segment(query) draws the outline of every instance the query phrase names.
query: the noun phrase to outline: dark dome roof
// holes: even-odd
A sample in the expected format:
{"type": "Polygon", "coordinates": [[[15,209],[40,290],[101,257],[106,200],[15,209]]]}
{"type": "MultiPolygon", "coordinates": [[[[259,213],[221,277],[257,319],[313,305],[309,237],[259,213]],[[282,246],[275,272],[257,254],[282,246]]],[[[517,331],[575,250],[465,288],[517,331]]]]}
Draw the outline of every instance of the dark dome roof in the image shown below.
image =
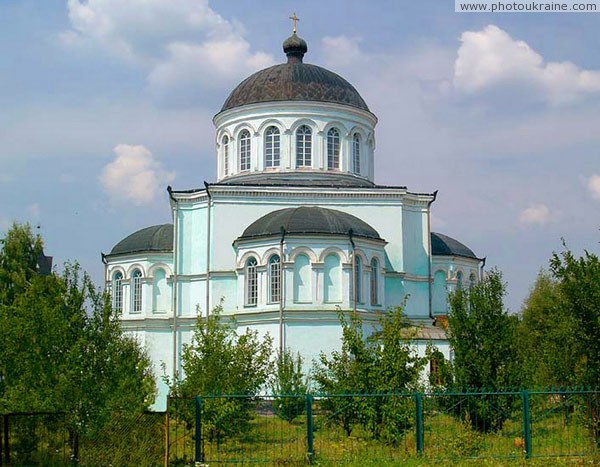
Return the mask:
{"type": "Polygon", "coordinates": [[[288,234],[296,234],[343,235],[348,235],[351,229],[353,237],[357,237],[381,240],[378,232],[365,222],[354,216],[340,211],[318,207],[304,206],[295,208],[290,208],[274,211],[260,218],[247,227],[238,240],[243,239],[280,235],[282,226],[288,234]]]}
{"type": "Polygon", "coordinates": [[[140,230],[128,236],[115,245],[109,255],[118,255],[143,252],[169,252],[173,250],[173,224],[164,224],[148,227],[140,230]]]}
{"type": "Polygon", "coordinates": [[[277,65],[258,71],[240,83],[231,93],[223,105],[221,111],[249,104],[276,101],[312,101],[338,103],[369,111],[368,106],[354,87],[342,77],[324,68],[302,62],[303,55],[307,50],[306,42],[294,34],[284,42],[283,47],[288,59],[287,63],[277,65]]]}
{"type": "Polygon", "coordinates": [[[449,256],[458,256],[475,259],[479,259],[472,250],[457,240],[445,235],[439,233],[431,232],[431,241],[432,255],[449,256]]]}

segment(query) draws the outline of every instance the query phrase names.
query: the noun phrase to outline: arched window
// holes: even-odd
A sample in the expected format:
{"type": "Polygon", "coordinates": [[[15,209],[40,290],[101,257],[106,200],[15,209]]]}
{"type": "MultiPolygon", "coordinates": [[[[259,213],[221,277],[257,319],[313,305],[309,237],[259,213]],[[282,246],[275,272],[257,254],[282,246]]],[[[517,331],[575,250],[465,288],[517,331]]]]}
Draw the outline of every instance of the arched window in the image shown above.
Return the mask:
{"type": "Polygon", "coordinates": [[[373,258],[371,262],[370,284],[371,294],[371,305],[379,305],[379,265],[377,259],[373,258]]]}
{"type": "Polygon", "coordinates": [[[353,138],[352,150],[353,168],[353,172],[360,175],[360,153],[361,139],[359,133],[354,133],[353,138]]]}
{"type": "Polygon", "coordinates": [[[310,167],[312,163],[312,132],[310,128],[306,125],[302,125],[297,129],[296,134],[296,167],[310,167]]]}
{"type": "Polygon", "coordinates": [[[355,284],[356,290],[355,294],[354,299],[357,303],[362,303],[362,262],[360,257],[356,255],[355,258],[355,284]]]}
{"type": "Polygon", "coordinates": [[[123,274],[120,272],[116,272],[113,276],[112,285],[113,305],[113,309],[118,312],[123,312],[123,284],[122,286],[123,274]]]}
{"type": "Polygon", "coordinates": [[[280,257],[277,255],[272,255],[269,260],[268,276],[269,290],[269,303],[279,303],[281,299],[281,266],[280,257]]]}
{"type": "Polygon", "coordinates": [[[476,275],[474,272],[472,272],[469,277],[469,287],[473,287],[476,283],[477,280],[476,275]]]}
{"type": "Polygon", "coordinates": [[[327,168],[330,170],[335,169],[339,169],[340,141],[340,135],[339,131],[335,128],[331,128],[327,134],[327,168]]]}
{"type": "Polygon", "coordinates": [[[245,171],[250,170],[251,160],[251,147],[250,132],[247,130],[242,130],[239,135],[239,151],[240,171],[245,171]]]}
{"type": "Polygon", "coordinates": [[[142,311],[142,275],[141,270],[137,269],[133,271],[131,278],[132,278],[131,284],[132,292],[132,307],[131,309],[133,313],[137,313],[142,311]]]}
{"type": "Polygon", "coordinates": [[[252,257],[247,260],[245,269],[246,293],[246,305],[251,306],[255,306],[257,303],[258,289],[257,266],[257,262],[255,258],[252,257]]]}
{"type": "Polygon", "coordinates": [[[264,147],[265,157],[265,167],[279,167],[280,163],[280,134],[279,129],[274,126],[269,126],[265,133],[264,147]]]}
{"type": "Polygon", "coordinates": [[[223,166],[224,174],[226,176],[227,176],[229,171],[229,138],[226,134],[222,139],[223,166]]]}
{"type": "Polygon", "coordinates": [[[459,291],[461,291],[463,287],[463,274],[460,270],[456,275],[457,281],[456,289],[459,291]]]}

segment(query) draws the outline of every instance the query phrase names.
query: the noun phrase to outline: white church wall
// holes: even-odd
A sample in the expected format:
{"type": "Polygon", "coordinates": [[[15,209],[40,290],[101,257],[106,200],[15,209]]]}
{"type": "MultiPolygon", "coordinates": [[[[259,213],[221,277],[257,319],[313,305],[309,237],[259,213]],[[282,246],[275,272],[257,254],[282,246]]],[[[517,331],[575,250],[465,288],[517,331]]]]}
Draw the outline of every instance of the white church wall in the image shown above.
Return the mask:
{"type": "Polygon", "coordinates": [[[232,109],[219,114],[215,118],[217,151],[219,162],[218,180],[233,178],[237,175],[247,173],[239,168],[239,137],[241,130],[248,129],[251,136],[251,160],[249,172],[281,172],[296,170],[295,146],[296,130],[302,125],[307,125],[312,131],[312,158],[310,167],[302,167],[303,171],[320,170],[328,170],[326,153],[327,133],[330,128],[336,127],[340,133],[340,165],[335,171],[343,173],[353,173],[351,142],[354,132],[358,132],[362,137],[361,166],[358,176],[373,180],[371,171],[374,147],[372,143],[376,118],[368,112],[347,106],[328,103],[291,101],[260,103],[232,109]],[[265,167],[265,132],[269,126],[274,126],[280,130],[280,167],[265,167]],[[230,139],[227,149],[229,159],[227,175],[224,169],[225,148],[222,142],[225,135],[230,139]]]}

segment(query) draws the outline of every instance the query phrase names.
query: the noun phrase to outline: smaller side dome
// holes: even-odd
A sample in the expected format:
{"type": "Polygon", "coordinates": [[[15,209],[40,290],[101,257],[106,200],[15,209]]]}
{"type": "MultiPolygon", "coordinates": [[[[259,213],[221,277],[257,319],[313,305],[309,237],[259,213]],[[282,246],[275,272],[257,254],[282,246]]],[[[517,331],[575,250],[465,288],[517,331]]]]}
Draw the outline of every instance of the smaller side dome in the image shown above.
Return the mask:
{"type": "Polygon", "coordinates": [[[136,232],[126,237],[115,245],[108,256],[147,252],[173,252],[173,224],[164,224],[147,227],[136,232]]]}
{"type": "Polygon", "coordinates": [[[342,235],[347,236],[351,230],[353,237],[365,238],[377,240],[382,240],[377,231],[367,223],[355,216],[336,210],[312,206],[303,206],[295,208],[288,208],[272,212],[260,218],[248,226],[237,240],[281,235],[281,228],[285,229],[286,234],[293,235],[342,235]]]}
{"type": "Polygon", "coordinates": [[[431,232],[431,245],[432,255],[437,256],[457,256],[479,260],[472,250],[457,240],[448,236],[439,233],[431,232]]]}

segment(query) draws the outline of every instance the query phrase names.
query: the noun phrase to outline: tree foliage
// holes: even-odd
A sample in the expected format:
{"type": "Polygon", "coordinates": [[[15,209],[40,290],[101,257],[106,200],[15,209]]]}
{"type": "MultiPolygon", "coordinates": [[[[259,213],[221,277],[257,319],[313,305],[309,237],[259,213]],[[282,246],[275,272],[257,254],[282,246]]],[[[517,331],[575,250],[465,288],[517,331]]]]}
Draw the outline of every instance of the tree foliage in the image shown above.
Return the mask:
{"type": "MultiPolygon", "coordinates": [[[[515,340],[518,317],[509,315],[503,304],[505,289],[501,273],[493,269],[478,283],[465,290],[459,290],[450,296],[450,312],[448,318],[448,339],[454,351],[454,382],[459,389],[481,390],[490,390],[514,387],[519,385],[519,374],[515,340]]],[[[509,408],[496,398],[484,396],[477,398],[476,403],[468,404],[462,415],[469,419],[474,427],[482,431],[499,430],[509,415],[509,408]]]]}
{"type": "MultiPolygon", "coordinates": [[[[271,369],[272,338],[268,335],[260,339],[257,332],[249,329],[242,334],[237,334],[234,320],[227,322],[221,316],[222,309],[219,305],[207,318],[198,318],[191,343],[183,346],[182,365],[185,379],[172,385],[173,394],[184,397],[242,395],[255,395],[266,385],[271,369]]],[[[230,435],[247,428],[252,416],[252,404],[250,398],[205,397],[202,402],[203,426],[211,439],[230,435]]]]}
{"type": "Polygon", "coordinates": [[[412,423],[411,400],[398,394],[417,389],[419,376],[425,364],[425,359],[417,356],[409,341],[411,334],[410,328],[402,313],[402,308],[399,307],[382,315],[378,328],[369,337],[365,337],[362,320],[358,314],[351,312],[347,318],[344,312],[339,313],[342,330],[342,350],[332,352],[331,357],[321,354],[314,367],[313,376],[318,388],[322,393],[330,395],[326,400],[326,405],[335,420],[341,425],[348,436],[357,425],[367,430],[372,436],[392,442],[397,441],[403,433],[412,423]]]}
{"type": "Polygon", "coordinates": [[[565,316],[569,316],[573,321],[569,329],[573,332],[573,338],[567,342],[578,342],[576,348],[579,354],[579,358],[576,363],[576,377],[579,384],[591,387],[598,387],[600,383],[600,322],[600,260],[597,255],[585,250],[583,256],[578,258],[565,246],[565,250],[559,254],[555,253],[552,257],[550,263],[551,272],[558,283],[558,289],[560,294],[562,311],[565,316]]]}
{"type": "Polygon", "coordinates": [[[537,277],[536,281],[524,303],[516,341],[519,353],[520,367],[523,378],[523,384],[528,387],[574,386],[578,384],[578,376],[580,372],[581,363],[582,343],[578,336],[578,325],[573,315],[565,305],[560,282],[545,271],[541,271],[537,277]]]}
{"type": "Polygon", "coordinates": [[[305,396],[308,391],[308,381],[302,370],[303,364],[303,359],[299,353],[294,355],[290,349],[286,348],[282,352],[278,354],[275,364],[274,371],[271,383],[271,390],[275,396],[274,403],[275,408],[279,417],[290,422],[303,413],[306,405],[305,396]]]}
{"type": "Polygon", "coordinates": [[[115,412],[123,415],[140,412],[152,403],[155,388],[149,359],[136,341],[122,333],[117,315],[111,309],[109,297],[95,288],[90,278],[76,265],[66,264],[62,275],[52,274],[45,276],[38,275],[31,265],[42,240],[33,236],[29,227],[13,226],[4,240],[0,255],[4,290],[9,291],[0,307],[0,409],[5,412],[34,411],[66,412],[73,431],[79,433],[94,431],[102,426],[115,412]],[[29,253],[25,254],[14,249],[17,244],[29,253]]]}

